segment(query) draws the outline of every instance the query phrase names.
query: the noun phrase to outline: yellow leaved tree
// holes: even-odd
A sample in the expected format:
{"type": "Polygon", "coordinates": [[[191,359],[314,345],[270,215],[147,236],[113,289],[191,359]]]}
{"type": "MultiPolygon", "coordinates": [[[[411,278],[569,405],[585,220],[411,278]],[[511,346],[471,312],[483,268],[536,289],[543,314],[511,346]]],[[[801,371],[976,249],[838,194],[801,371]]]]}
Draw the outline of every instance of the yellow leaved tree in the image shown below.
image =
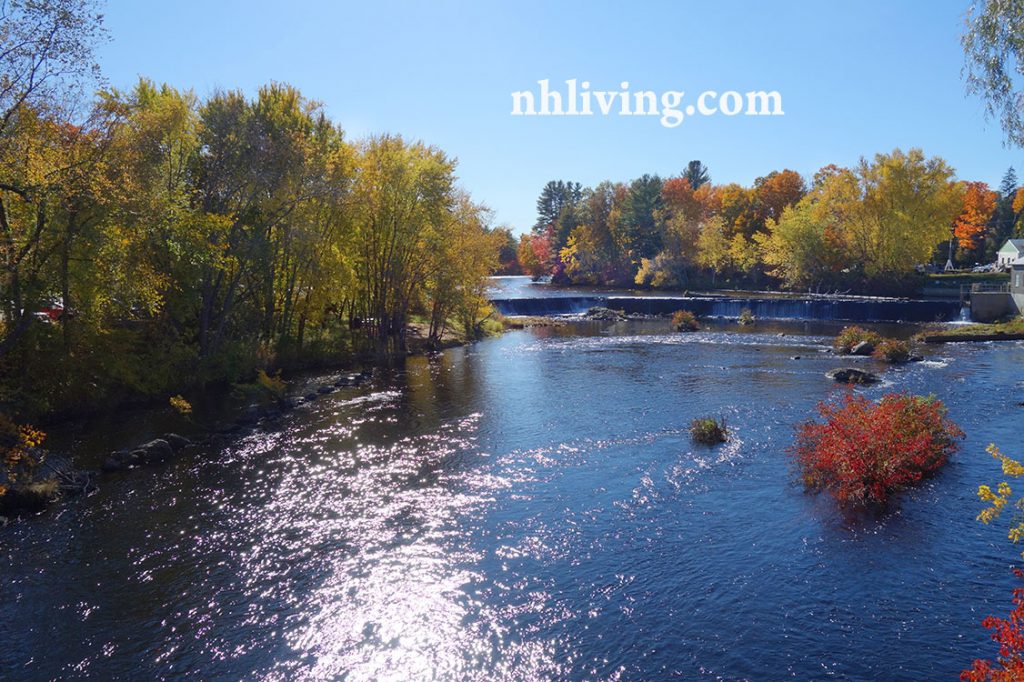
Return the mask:
{"type": "MultiPolygon", "coordinates": [[[[987,525],[999,517],[1004,509],[1009,506],[1013,492],[1011,485],[1006,481],[1000,481],[994,491],[990,485],[979,485],[978,495],[981,500],[989,505],[979,513],[977,519],[987,525]]],[[[1012,478],[1019,478],[1024,476],[1024,464],[1003,454],[995,444],[990,444],[986,450],[1000,462],[1003,475],[1012,478]]],[[[1018,510],[1018,514],[1014,519],[1008,531],[1008,537],[1012,542],[1017,543],[1024,539],[1024,497],[1018,497],[1012,506],[1018,510]]]]}

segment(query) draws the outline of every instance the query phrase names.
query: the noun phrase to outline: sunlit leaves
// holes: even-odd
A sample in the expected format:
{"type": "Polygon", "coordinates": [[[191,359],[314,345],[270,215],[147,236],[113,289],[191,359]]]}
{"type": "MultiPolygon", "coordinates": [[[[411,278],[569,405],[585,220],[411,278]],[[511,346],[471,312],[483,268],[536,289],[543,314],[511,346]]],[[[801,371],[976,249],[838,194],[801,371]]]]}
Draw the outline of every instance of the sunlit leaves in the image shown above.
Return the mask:
{"type": "Polygon", "coordinates": [[[999,194],[989,189],[986,183],[980,182],[966,182],[963,197],[963,204],[961,212],[954,224],[954,233],[958,241],[960,248],[966,251],[974,251],[981,245],[981,241],[988,222],[996,208],[996,203],[999,198],[999,194]]]}
{"type": "Polygon", "coordinates": [[[840,405],[821,403],[817,409],[823,421],[809,421],[799,426],[793,454],[808,488],[828,491],[842,504],[885,503],[892,494],[937,470],[957,448],[957,441],[964,436],[959,427],[947,418],[945,406],[937,399],[892,392],[875,403],[860,395],[847,394],[840,405]]]}

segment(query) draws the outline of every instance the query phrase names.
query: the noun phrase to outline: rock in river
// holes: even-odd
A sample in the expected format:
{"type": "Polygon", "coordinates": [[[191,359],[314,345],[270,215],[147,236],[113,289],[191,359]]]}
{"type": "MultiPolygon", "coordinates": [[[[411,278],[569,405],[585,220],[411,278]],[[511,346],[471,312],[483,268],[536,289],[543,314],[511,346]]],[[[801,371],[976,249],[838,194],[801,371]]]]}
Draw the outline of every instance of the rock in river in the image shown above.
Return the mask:
{"type": "Polygon", "coordinates": [[[869,356],[873,354],[875,349],[874,345],[868,341],[861,341],[853,346],[850,351],[850,355],[865,356],[869,356]]]}
{"type": "Polygon", "coordinates": [[[605,307],[596,306],[589,309],[584,315],[585,319],[604,321],[621,321],[626,319],[623,311],[612,310],[605,307]]]}
{"type": "Polygon", "coordinates": [[[192,444],[192,441],[185,437],[174,433],[168,433],[163,436],[163,438],[171,447],[174,451],[178,451],[192,444]]]}
{"type": "Polygon", "coordinates": [[[855,368],[844,367],[832,370],[826,373],[826,376],[835,381],[840,383],[851,384],[869,384],[879,382],[879,377],[873,373],[855,368]]]}

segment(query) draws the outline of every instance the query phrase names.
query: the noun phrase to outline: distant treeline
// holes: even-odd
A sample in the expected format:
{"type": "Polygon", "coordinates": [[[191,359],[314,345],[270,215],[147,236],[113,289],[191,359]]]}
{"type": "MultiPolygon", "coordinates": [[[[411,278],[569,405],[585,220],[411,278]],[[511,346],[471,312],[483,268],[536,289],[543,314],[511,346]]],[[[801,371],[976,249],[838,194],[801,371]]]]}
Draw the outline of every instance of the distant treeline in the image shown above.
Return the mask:
{"type": "Polygon", "coordinates": [[[516,257],[523,270],[536,277],[550,275],[555,283],[629,285],[684,289],[724,285],[893,293],[907,292],[920,265],[944,265],[950,257],[956,266],[995,262],[995,252],[1010,236],[1021,236],[1024,194],[1011,167],[997,193],[983,183],[958,181],[951,167],[941,158],[928,158],[918,149],[866,158],[853,168],[825,166],[809,182],[793,170],[775,171],[757,179],[751,187],[712,184],[707,167],[696,159],[678,176],[665,179],[649,174],[627,183],[603,182],[591,189],[574,182],[552,181],[545,186],[537,202],[538,218],[531,232],[520,239],[516,257]]]}

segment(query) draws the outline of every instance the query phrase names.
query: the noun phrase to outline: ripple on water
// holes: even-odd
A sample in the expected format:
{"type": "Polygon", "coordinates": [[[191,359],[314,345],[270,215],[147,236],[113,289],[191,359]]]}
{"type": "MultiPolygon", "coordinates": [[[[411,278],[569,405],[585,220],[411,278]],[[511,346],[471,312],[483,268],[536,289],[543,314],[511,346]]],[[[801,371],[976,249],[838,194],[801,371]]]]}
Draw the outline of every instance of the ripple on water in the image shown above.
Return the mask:
{"type": "Polygon", "coordinates": [[[881,516],[840,514],[828,498],[804,494],[787,459],[794,424],[812,415],[814,403],[840,394],[822,372],[837,360],[822,353],[826,337],[745,333],[663,334],[653,324],[646,334],[575,336],[516,333],[429,359],[411,359],[404,370],[358,390],[335,392],[285,416],[280,432],[257,431],[222,449],[190,452],[179,463],[108,477],[97,497],[0,531],[4,599],[0,599],[0,669],[24,671],[27,678],[417,679],[759,679],[772,676],[925,679],[954,676],[973,657],[992,654],[978,621],[984,614],[1005,612],[1013,584],[1003,530],[977,525],[976,487],[998,473],[983,447],[992,439],[1010,448],[1020,439],[1006,402],[1020,387],[1024,346],[944,347],[939,357],[887,372],[887,384],[861,390],[872,398],[894,388],[938,395],[969,434],[962,451],[943,472],[900,497],[894,509],[881,516]],[[722,415],[733,429],[731,441],[714,449],[693,445],[686,430],[692,417],[722,415]]]}

